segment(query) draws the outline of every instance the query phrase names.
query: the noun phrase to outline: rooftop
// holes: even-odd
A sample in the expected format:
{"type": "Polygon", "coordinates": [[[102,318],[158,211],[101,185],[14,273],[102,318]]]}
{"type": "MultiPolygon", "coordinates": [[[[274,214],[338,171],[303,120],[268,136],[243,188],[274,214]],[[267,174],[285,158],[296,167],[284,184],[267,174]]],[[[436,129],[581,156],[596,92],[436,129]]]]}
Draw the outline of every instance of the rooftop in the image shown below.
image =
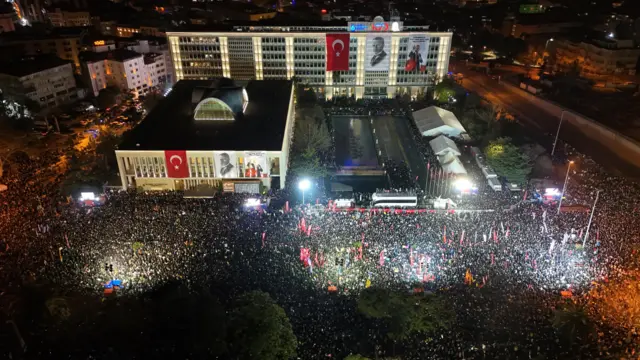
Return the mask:
{"type": "Polygon", "coordinates": [[[143,56],[143,55],[131,50],[125,49],[116,49],[111,51],[101,52],[81,52],[79,57],[82,61],[91,62],[103,61],[107,59],[122,62],[131,59],[143,56]]]}
{"type": "Polygon", "coordinates": [[[55,56],[47,55],[24,57],[20,60],[0,63],[0,73],[14,76],[21,77],[36,73],[53,68],[69,64],[71,64],[71,62],[61,59],[55,56]]]}
{"type": "Polygon", "coordinates": [[[195,104],[193,102],[194,90],[212,86],[212,80],[182,80],[174,85],[170,94],[157,105],[137,127],[127,134],[119,149],[124,150],[247,150],[278,151],[282,149],[292,87],[292,82],[288,80],[252,80],[245,86],[249,101],[246,110],[233,121],[209,120],[194,120],[195,104]]]}

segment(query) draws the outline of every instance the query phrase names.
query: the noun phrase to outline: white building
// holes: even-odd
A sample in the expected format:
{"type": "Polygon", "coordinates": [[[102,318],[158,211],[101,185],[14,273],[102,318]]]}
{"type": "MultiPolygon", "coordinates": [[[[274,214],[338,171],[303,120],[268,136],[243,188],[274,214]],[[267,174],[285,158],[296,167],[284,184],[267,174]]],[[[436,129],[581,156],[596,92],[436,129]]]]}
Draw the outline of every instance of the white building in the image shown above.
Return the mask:
{"type": "Polygon", "coordinates": [[[151,89],[163,90],[166,79],[166,68],[164,56],[160,54],[151,53],[144,55],[125,49],[119,49],[111,51],[96,53],[82,53],[83,73],[86,83],[90,85],[95,96],[103,89],[109,86],[115,86],[124,91],[131,91],[137,96],[147,94],[151,89]]]}
{"type": "Polygon", "coordinates": [[[451,153],[460,157],[461,153],[456,144],[450,139],[444,135],[441,135],[429,141],[430,146],[432,149],[435,155],[439,156],[443,155],[447,153],[451,153]]]}
{"type": "Polygon", "coordinates": [[[0,64],[0,88],[6,89],[11,87],[13,91],[22,92],[32,100],[38,103],[42,108],[53,107],[78,99],[78,94],[73,71],[73,67],[71,63],[53,56],[42,55],[44,56],[33,57],[5,64],[0,64]]]}
{"type": "Polygon", "coordinates": [[[466,131],[457,118],[451,111],[435,106],[432,106],[413,112],[413,119],[419,131],[423,136],[428,137],[440,136],[444,134],[450,137],[464,137],[466,131]]]}
{"type": "Polygon", "coordinates": [[[240,86],[228,79],[194,81],[184,80],[175,84],[172,91],[148,114],[142,122],[126,135],[116,152],[120,177],[124,188],[137,188],[145,190],[185,190],[185,195],[211,196],[217,188],[227,192],[243,192],[256,193],[262,188],[284,188],[294,123],[294,99],[293,82],[284,80],[250,81],[240,86]]]}
{"type": "Polygon", "coordinates": [[[237,26],[226,32],[183,31],[167,33],[177,80],[186,79],[208,79],[222,76],[240,80],[295,79],[312,87],[329,98],[333,96],[378,97],[390,97],[407,93],[413,96],[424,92],[445,76],[448,68],[452,34],[443,32],[429,32],[427,26],[404,26],[402,22],[387,22],[378,17],[372,22],[353,22],[340,26],[237,26]],[[346,61],[342,66],[331,68],[330,59],[346,61]],[[410,60],[412,50],[418,46],[418,62],[410,60]],[[332,42],[327,46],[327,40],[332,42]]]}

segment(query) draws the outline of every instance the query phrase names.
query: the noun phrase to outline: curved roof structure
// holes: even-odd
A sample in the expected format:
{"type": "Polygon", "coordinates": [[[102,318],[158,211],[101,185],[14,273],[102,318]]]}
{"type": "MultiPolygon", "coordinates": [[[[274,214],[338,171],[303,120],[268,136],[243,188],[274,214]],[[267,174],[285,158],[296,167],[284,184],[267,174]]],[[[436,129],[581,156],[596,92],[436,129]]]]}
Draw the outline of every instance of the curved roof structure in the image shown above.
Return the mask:
{"type": "Polygon", "coordinates": [[[193,89],[191,96],[192,104],[197,104],[194,113],[195,120],[232,120],[244,112],[249,100],[245,89],[241,86],[236,86],[232,79],[224,78],[219,78],[205,86],[200,86],[193,89]],[[206,105],[207,108],[217,107],[221,110],[226,107],[234,116],[229,119],[227,115],[223,118],[207,117],[202,114],[203,108],[201,105],[206,105]],[[210,99],[215,99],[219,101],[215,102],[210,99]],[[198,115],[199,108],[201,114],[198,115]]]}
{"type": "Polygon", "coordinates": [[[231,108],[223,101],[217,98],[213,97],[208,97],[199,102],[194,111],[194,120],[235,120],[235,114],[231,108]]]}

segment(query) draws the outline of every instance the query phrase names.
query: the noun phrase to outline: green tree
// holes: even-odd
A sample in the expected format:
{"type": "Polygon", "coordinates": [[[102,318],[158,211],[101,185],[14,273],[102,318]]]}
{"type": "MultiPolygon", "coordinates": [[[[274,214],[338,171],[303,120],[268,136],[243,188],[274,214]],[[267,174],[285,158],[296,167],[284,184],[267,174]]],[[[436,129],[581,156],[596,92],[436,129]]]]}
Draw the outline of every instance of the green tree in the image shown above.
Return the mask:
{"type": "Polygon", "coordinates": [[[117,147],[121,141],[121,137],[119,136],[113,131],[105,127],[105,128],[100,131],[100,134],[97,140],[96,150],[96,154],[102,157],[106,172],[113,168],[117,167],[117,160],[115,155],[115,151],[117,147]]]}
{"type": "Polygon", "coordinates": [[[100,90],[99,94],[97,98],[98,105],[101,109],[105,109],[111,107],[115,105],[120,101],[120,97],[122,93],[121,89],[115,86],[110,86],[101,90],[100,90]]]}
{"type": "Polygon", "coordinates": [[[435,86],[435,96],[438,102],[443,103],[448,103],[450,98],[455,97],[456,93],[454,89],[454,85],[452,80],[447,78],[442,81],[435,86]]]}
{"type": "Polygon", "coordinates": [[[370,359],[359,354],[351,354],[344,358],[344,360],[370,360],[370,359]]]}
{"type": "Polygon", "coordinates": [[[234,306],[229,315],[228,344],[233,355],[239,359],[257,359],[266,360],[287,359],[292,357],[296,354],[297,341],[288,318],[283,309],[275,303],[273,299],[266,293],[258,291],[253,291],[242,295],[236,299],[234,306]]]}
{"type": "Polygon", "coordinates": [[[568,341],[571,345],[583,342],[587,339],[592,329],[592,325],[584,309],[578,305],[572,302],[567,302],[554,311],[552,320],[552,324],[561,337],[568,341]]]}
{"type": "Polygon", "coordinates": [[[152,92],[145,96],[144,100],[142,104],[143,108],[147,111],[147,113],[151,111],[151,110],[165,97],[160,94],[155,92],[152,92]]]}
{"type": "Polygon", "coordinates": [[[523,154],[520,149],[511,143],[511,139],[507,137],[502,137],[490,142],[485,151],[488,165],[494,169],[498,175],[505,177],[509,182],[517,184],[525,184],[532,169],[532,165],[526,155],[523,154]]]}

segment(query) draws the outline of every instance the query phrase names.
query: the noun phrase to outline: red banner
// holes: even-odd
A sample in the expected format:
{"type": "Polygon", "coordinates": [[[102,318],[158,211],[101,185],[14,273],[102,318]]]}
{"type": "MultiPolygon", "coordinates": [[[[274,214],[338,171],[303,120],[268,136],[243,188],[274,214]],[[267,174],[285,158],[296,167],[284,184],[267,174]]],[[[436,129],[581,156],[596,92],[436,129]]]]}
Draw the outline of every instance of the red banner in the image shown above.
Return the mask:
{"type": "Polygon", "coordinates": [[[350,35],[349,33],[341,34],[335,33],[337,34],[326,34],[326,71],[344,71],[349,70],[349,45],[350,35]]]}
{"type": "Polygon", "coordinates": [[[165,158],[167,169],[167,176],[170,178],[185,178],[189,177],[189,172],[186,151],[182,150],[183,151],[165,151],[165,158]]]}

